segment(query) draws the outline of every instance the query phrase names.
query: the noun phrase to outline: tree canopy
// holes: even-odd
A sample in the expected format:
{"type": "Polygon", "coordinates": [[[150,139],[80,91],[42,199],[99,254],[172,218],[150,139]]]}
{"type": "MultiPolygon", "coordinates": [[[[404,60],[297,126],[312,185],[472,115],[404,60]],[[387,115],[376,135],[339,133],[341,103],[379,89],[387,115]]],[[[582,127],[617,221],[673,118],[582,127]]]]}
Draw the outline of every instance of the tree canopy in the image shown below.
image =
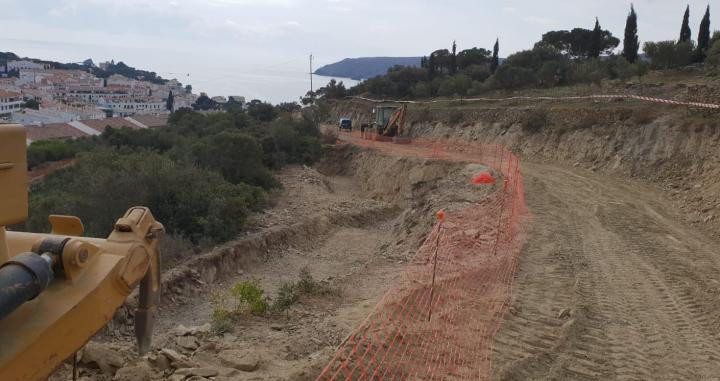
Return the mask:
{"type": "Polygon", "coordinates": [[[570,31],[563,30],[546,32],[542,37],[541,41],[536,44],[555,48],[563,54],[573,58],[588,58],[592,57],[594,53],[603,54],[608,54],[619,45],[620,41],[609,31],[600,29],[599,22],[596,30],[591,30],[580,28],[576,28],[570,31]]]}

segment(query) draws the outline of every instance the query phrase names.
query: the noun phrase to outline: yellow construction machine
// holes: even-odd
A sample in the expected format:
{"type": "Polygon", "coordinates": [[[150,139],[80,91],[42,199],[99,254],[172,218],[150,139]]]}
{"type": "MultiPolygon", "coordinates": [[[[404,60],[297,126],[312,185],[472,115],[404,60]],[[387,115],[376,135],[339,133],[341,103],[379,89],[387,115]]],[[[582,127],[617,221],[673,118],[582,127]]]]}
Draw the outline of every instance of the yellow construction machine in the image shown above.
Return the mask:
{"type": "Polygon", "coordinates": [[[139,285],[138,307],[135,313],[135,330],[140,354],[149,351],[160,290],[160,261],[158,243],[164,233],[163,225],[156,221],[150,211],[143,207],[133,207],[117,221],[107,239],[83,238],[83,224],[77,217],[63,216],[49,216],[53,232],[49,234],[38,234],[7,231],[5,227],[26,220],[28,211],[28,182],[26,158],[26,132],[21,125],[0,125],[0,381],[23,381],[46,380],[65,360],[69,359],[109,322],[118,308],[123,305],[133,290],[139,285]]]}
{"type": "Polygon", "coordinates": [[[409,139],[404,137],[405,131],[405,122],[407,110],[407,105],[404,104],[399,107],[385,105],[376,107],[372,109],[373,119],[373,125],[377,132],[378,136],[390,138],[396,143],[408,143],[409,139]]]}

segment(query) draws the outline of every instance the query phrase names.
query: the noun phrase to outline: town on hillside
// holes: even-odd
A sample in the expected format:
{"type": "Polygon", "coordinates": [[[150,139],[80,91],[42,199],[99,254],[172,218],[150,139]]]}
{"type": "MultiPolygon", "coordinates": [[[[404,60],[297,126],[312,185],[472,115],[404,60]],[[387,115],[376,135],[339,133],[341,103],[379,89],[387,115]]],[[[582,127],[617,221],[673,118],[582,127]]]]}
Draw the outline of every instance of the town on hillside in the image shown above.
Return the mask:
{"type": "MultiPolygon", "coordinates": [[[[107,62],[94,65],[90,59],[81,65],[61,65],[29,59],[8,59],[4,62],[0,61],[0,121],[25,125],[28,132],[28,143],[40,140],[74,138],[101,134],[106,127],[152,128],[166,125],[168,115],[174,110],[192,107],[201,95],[193,94],[191,85],[184,86],[177,79],[165,80],[152,74],[149,78],[139,75],[134,78],[115,73],[119,67],[130,73],[137,72],[123,63],[107,62]]],[[[227,101],[222,97],[216,97],[211,100],[219,104],[227,101]]]]}

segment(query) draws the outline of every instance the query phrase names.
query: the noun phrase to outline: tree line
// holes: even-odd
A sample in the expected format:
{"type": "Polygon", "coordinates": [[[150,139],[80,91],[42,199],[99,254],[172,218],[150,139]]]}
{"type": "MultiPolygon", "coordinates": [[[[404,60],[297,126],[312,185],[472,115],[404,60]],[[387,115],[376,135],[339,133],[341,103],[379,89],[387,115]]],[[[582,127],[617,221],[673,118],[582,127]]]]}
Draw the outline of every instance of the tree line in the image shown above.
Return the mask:
{"type": "Polygon", "coordinates": [[[30,219],[20,228],[37,232],[49,231],[47,216],[51,214],[67,214],[81,217],[90,236],[106,236],[117,218],[133,205],[147,205],[168,230],[170,242],[182,241],[194,245],[208,245],[232,239],[239,233],[248,216],[266,205],[267,192],[280,186],[272,172],[292,163],[310,164],[320,157],[322,150],[322,138],[317,126],[317,108],[304,109],[302,118],[294,117],[282,108],[275,108],[272,120],[264,120],[265,114],[254,114],[242,109],[210,114],[184,109],[171,114],[167,127],[154,129],[107,128],[101,135],[69,141],[34,142],[28,149],[28,160],[31,167],[44,162],[74,157],[74,164],[62,170],[49,174],[41,181],[32,185],[30,195],[30,219]]]}
{"type": "Polygon", "coordinates": [[[532,48],[509,55],[502,63],[500,57],[500,38],[496,39],[492,50],[476,47],[459,51],[455,40],[449,49],[439,49],[422,58],[420,67],[392,67],[386,75],[369,79],[350,89],[345,89],[342,83],[332,83],[315,94],[327,98],[339,98],[348,95],[368,94],[383,97],[417,98],[479,95],[492,90],[563,86],[577,84],[600,84],[603,79],[626,79],[636,76],[641,77],[651,69],[671,69],[695,63],[700,64],[720,65],[720,33],[711,34],[710,10],[708,6],[699,28],[697,40],[693,41],[689,19],[690,7],[686,8],[681,26],[680,38],[676,41],[647,42],[642,46],[646,56],[641,56],[638,26],[638,14],[632,4],[626,20],[621,54],[615,53],[621,41],[608,30],[603,29],[600,20],[596,18],[592,29],[578,27],[571,30],[558,30],[546,32],[532,48]]]}

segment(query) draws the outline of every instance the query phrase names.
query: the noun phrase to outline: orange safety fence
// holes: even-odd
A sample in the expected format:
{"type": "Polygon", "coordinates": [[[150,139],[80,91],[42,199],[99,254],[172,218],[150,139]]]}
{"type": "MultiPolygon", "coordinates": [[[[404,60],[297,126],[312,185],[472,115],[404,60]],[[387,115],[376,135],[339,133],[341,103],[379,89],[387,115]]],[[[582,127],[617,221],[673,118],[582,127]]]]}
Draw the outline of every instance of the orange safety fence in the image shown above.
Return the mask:
{"type": "Polygon", "coordinates": [[[396,284],[387,292],[369,315],[342,344],[317,380],[467,380],[489,379],[491,372],[493,339],[502,323],[511,298],[517,259],[524,242],[523,222],[529,214],[526,206],[519,159],[504,147],[443,139],[415,139],[398,144],[379,140],[372,133],[340,133],[341,141],[362,147],[373,149],[385,154],[483,164],[489,169],[467,180],[474,185],[493,187],[494,191],[480,202],[464,209],[438,211],[438,221],[396,284]]]}

